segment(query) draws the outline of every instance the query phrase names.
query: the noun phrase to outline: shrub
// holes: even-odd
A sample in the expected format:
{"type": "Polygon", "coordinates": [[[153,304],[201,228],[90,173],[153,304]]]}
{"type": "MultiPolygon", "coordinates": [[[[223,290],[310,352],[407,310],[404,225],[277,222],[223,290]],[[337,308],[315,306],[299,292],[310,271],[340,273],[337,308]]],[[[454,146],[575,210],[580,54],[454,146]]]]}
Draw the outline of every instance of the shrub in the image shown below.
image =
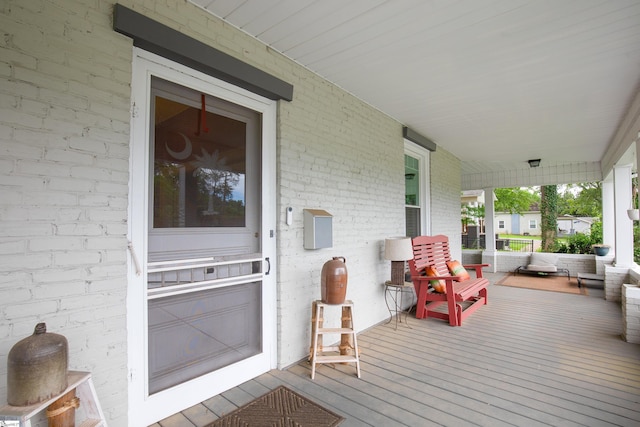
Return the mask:
{"type": "Polygon", "coordinates": [[[559,245],[556,251],[560,253],[581,254],[587,254],[592,253],[592,244],[593,244],[591,236],[583,233],[575,233],[567,238],[567,242],[559,245]]]}
{"type": "MultiPolygon", "coordinates": [[[[554,252],[560,253],[583,254],[588,254],[592,253],[592,245],[603,243],[602,221],[598,220],[593,223],[591,227],[591,231],[589,235],[581,233],[577,233],[568,237],[566,243],[558,243],[554,252]]],[[[640,264],[640,226],[634,225],[634,248],[633,253],[635,262],[640,264]]]]}
{"type": "Polygon", "coordinates": [[[592,224],[590,228],[590,234],[591,240],[593,244],[598,244],[603,243],[603,226],[601,220],[597,220],[592,223],[592,224]]]}

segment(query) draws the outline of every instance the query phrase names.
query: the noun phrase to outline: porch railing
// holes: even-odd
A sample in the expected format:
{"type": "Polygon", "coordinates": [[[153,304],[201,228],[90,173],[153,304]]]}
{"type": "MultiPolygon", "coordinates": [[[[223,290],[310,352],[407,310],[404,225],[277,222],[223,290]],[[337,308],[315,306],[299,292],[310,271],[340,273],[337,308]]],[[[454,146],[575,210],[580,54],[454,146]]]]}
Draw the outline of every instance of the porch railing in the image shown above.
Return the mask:
{"type": "Polygon", "coordinates": [[[534,241],[529,239],[498,239],[501,240],[505,240],[505,245],[504,250],[508,250],[516,252],[534,252],[534,241]]]}
{"type": "MultiPolygon", "coordinates": [[[[504,239],[496,238],[496,249],[500,251],[523,252],[534,252],[534,240],[528,239],[504,239]]],[[[485,249],[486,245],[485,234],[475,237],[471,237],[466,234],[462,234],[462,244],[463,248],[472,249],[485,249]]]]}

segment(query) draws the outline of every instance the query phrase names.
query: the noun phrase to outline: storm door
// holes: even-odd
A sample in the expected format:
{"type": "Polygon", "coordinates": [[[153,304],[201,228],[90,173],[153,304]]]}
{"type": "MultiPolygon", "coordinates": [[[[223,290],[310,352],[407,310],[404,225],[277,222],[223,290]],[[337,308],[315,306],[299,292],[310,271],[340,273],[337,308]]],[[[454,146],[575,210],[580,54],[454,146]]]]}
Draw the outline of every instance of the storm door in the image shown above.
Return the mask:
{"type": "Polygon", "coordinates": [[[273,285],[271,266],[275,239],[267,224],[273,216],[264,210],[272,207],[273,202],[264,200],[270,189],[272,165],[265,165],[265,133],[273,127],[263,122],[273,118],[269,100],[262,105],[228,90],[226,86],[189,70],[189,76],[174,72],[177,65],[166,66],[140,59],[136,84],[144,86],[146,97],[136,101],[138,110],[134,115],[132,178],[132,196],[144,199],[132,201],[132,255],[143,292],[135,298],[140,305],[129,304],[129,312],[138,310],[136,330],[143,336],[129,348],[142,354],[130,355],[136,406],[144,411],[139,415],[130,407],[130,418],[147,425],[267,371],[273,364],[273,285]]]}

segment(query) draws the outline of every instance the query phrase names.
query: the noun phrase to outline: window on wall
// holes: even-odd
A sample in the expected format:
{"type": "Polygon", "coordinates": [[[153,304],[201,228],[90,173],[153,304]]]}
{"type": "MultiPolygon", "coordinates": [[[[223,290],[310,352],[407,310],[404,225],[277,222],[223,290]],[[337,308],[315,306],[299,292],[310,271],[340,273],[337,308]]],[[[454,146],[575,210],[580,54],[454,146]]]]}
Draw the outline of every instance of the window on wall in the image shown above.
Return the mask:
{"type": "Polygon", "coordinates": [[[429,155],[428,151],[410,142],[405,140],[405,166],[404,170],[405,174],[405,208],[406,236],[411,237],[415,237],[420,235],[429,234],[428,226],[429,184],[428,163],[429,155]]]}
{"type": "Polygon", "coordinates": [[[529,220],[529,228],[531,229],[535,229],[537,228],[537,224],[536,220],[532,219],[533,220],[529,220]]]}
{"type": "Polygon", "coordinates": [[[410,156],[410,155],[405,154],[405,202],[406,230],[407,236],[414,237],[419,236],[421,231],[420,216],[421,212],[420,205],[419,183],[420,179],[419,160],[410,156]]]}
{"type": "Polygon", "coordinates": [[[498,223],[498,228],[500,229],[504,229],[505,227],[505,221],[501,220],[498,223]]]}

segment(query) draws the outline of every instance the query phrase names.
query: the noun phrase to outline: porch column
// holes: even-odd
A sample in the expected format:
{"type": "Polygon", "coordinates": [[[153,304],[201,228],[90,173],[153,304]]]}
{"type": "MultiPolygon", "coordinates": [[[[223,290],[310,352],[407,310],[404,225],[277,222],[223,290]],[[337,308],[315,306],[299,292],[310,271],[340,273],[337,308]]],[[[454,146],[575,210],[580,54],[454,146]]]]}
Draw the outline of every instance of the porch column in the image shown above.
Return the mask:
{"type": "Polygon", "coordinates": [[[482,255],[482,262],[487,263],[492,265],[487,270],[495,273],[497,270],[497,255],[495,237],[495,223],[494,197],[493,188],[484,188],[485,202],[485,249],[482,255]]]}
{"type": "Polygon", "coordinates": [[[602,215],[603,237],[603,243],[612,246],[612,253],[615,252],[615,210],[614,206],[615,202],[614,195],[614,186],[612,174],[610,174],[602,183],[602,215]]]}
{"type": "Polygon", "coordinates": [[[613,171],[615,223],[615,266],[630,268],[633,264],[633,226],[632,222],[627,215],[627,209],[631,207],[632,185],[631,177],[632,169],[632,164],[613,167],[613,171]]]}

